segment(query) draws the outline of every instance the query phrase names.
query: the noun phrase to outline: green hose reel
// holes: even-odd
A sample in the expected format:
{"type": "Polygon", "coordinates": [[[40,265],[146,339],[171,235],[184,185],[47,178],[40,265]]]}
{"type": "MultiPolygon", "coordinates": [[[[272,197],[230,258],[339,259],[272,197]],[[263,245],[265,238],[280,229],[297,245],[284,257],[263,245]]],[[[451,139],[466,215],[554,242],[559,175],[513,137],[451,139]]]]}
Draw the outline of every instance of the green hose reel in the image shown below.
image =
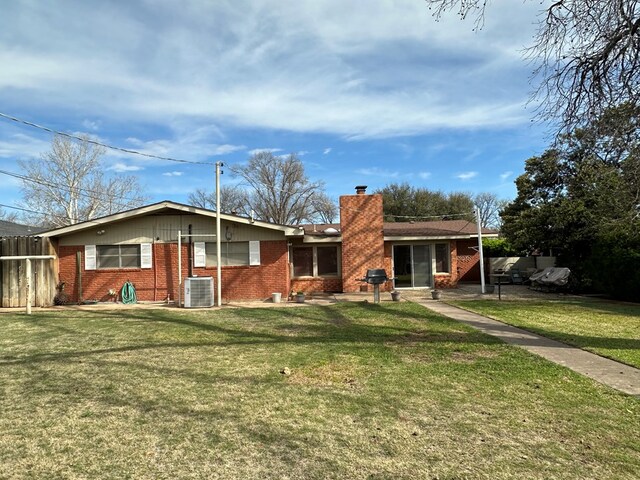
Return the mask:
{"type": "Polygon", "coordinates": [[[123,286],[121,290],[121,298],[123,304],[132,304],[137,303],[137,299],[136,295],[135,288],[131,282],[127,281],[123,286]]]}

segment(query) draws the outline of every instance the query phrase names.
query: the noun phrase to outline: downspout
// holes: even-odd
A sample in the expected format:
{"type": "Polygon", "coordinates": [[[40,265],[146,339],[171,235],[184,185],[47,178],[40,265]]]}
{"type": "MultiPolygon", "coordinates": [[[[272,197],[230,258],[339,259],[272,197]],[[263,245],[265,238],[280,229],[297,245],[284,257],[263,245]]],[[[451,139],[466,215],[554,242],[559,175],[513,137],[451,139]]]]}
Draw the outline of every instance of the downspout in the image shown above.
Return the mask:
{"type": "Polygon", "coordinates": [[[178,229],[178,253],[177,251],[178,257],[178,290],[177,288],[178,308],[182,307],[182,269],[181,271],[182,265],[182,256],[181,251],[182,247],[181,242],[182,235],[182,231],[178,229]]]}
{"type": "Polygon", "coordinates": [[[155,238],[152,244],[153,268],[154,272],[154,302],[158,301],[157,300],[157,268],[156,257],[155,238]]]}
{"type": "Polygon", "coordinates": [[[483,253],[482,236],[482,230],[480,218],[480,211],[478,207],[476,207],[475,215],[476,219],[478,239],[479,260],[480,264],[481,291],[482,294],[486,293],[485,284],[484,259],[483,253]]]}
{"type": "Polygon", "coordinates": [[[193,271],[192,250],[192,224],[189,224],[188,227],[188,275],[189,277],[193,277],[193,271]]]}

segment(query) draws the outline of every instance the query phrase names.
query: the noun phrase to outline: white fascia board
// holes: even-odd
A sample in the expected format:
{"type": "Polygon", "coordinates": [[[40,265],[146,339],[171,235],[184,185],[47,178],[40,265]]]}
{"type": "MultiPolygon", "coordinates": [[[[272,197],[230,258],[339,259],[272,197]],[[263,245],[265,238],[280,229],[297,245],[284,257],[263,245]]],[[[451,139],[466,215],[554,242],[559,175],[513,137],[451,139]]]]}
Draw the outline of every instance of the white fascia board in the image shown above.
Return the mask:
{"type": "MultiPolygon", "coordinates": [[[[482,233],[482,237],[485,238],[498,238],[499,236],[499,234],[498,233],[494,233],[488,234],[490,233],[482,233]]],[[[474,235],[470,235],[470,238],[478,238],[478,235],[476,234],[472,234],[474,235]]]]}
{"type": "MultiPolygon", "coordinates": [[[[40,237],[55,237],[72,233],[122,220],[134,218],[142,216],[168,208],[188,213],[214,218],[216,217],[216,212],[196,207],[166,201],[134,209],[64,227],[63,227],[39,234],[40,237]]],[[[247,218],[221,213],[219,218],[232,222],[260,227],[283,232],[286,236],[299,236],[304,234],[299,228],[283,225],[279,225],[261,221],[253,220],[247,218]]]]}
{"type": "Polygon", "coordinates": [[[25,260],[27,259],[32,260],[39,260],[54,259],[58,258],[54,255],[22,255],[20,256],[0,256],[0,261],[4,261],[25,260]]]}
{"type": "Polygon", "coordinates": [[[160,203],[142,207],[91,220],[41,233],[40,237],[54,237],[77,232],[102,225],[104,225],[121,220],[134,218],[158,211],[167,207],[181,210],[185,210],[177,207],[181,205],[174,205],[169,202],[160,203]]]}
{"type": "MultiPolygon", "coordinates": [[[[385,242],[389,242],[400,241],[404,242],[409,241],[429,241],[452,240],[467,240],[477,238],[477,234],[475,235],[466,235],[432,236],[385,236],[384,239],[385,242]]],[[[486,237],[498,237],[498,234],[483,234],[483,238],[486,237]]]]}
{"type": "Polygon", "coordinates": [[[342,236],[320,237],[315,237],[306,235],[303,239],[303,243],[334,243],[338,244],[342,243],[342,236]]]}
{"type": "MultiPolygon", "coordinates": [[[[221,213],[219,217],[223,220],[241,224],[259,227],[283,232],[287,236],[299,236],[305,234],[297,227],[282,225],[256,220],[252,220],[249,218],[242,217],[221,213]]],[[[213,218],[216,218],[216,213],[208,210],[198,209],[194,213],[213,218]]]]}

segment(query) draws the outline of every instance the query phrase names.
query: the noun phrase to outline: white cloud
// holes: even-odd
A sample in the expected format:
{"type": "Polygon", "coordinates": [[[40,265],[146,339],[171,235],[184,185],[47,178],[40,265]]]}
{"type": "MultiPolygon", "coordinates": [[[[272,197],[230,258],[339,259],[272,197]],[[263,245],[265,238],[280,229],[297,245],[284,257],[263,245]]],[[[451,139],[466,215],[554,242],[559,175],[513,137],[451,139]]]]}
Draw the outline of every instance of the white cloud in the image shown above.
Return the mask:
{"type": "Polygon", "coordinates": [[[392,171],[376,167],[367,168],[357,169],[355,173],[368,176],[385,177],[392,178],[396,178],[401,174],[397,171],[392,171]]]}
{"type": "Polygon", "coordinates": [[[142,167],[133,165],[127,165],[123,163],[115,163],[106,169],[111,170],[119,173],[126,172],[139,171],[143,169],[142,167]]]}
{"type": "MultiPolygon", "coordinates": [[[[199,136],[192,135],[192,133],[185,135],[181,132],[175,132],[171,135],[175,138],[168,138],[148,140],[142,140],[135,137],[127,137],[125,148],[139,152],[144,154],[189,161],[207,161],[207,157],[224,155],[245,149],[245,145],[219,144],[203,142],[199,136]]],[[[156,164],[166,164],[166,160],[156,159],[134,155],[124,154],[117,151],[112,151],[107,154],[113,157],[120,157],[125,156],[132,161],[143,162],[147,165],[156,164]]]]}
{"type": "Polygon", "coordinates": [[[100,122],[87,119],[83,120],[82,125],[84,127],[88,130],[96,131],[99,130],[100,126],[100,122]]]}
{"type": "Polygon", "coordinates": [[[329,148],[325,148],[323,152],[323,155],[325,155],[329,154],[332,150],[332,148],[328,147],[329,148]]]}
{"type": "Polygon", "coordinates": [[[457,178],[464,181],[469,180],[476,177],[479,173],[475,171],[470,171],[468,172],[464,172],[457,175],[456,174],[456,178],[457,178]]]}
{"type": "Polygon", "coordinates": [[[506,180],[513,175],[513,172],[511,171],[507,171],[500,174],[500,176],[501,180],[505,181],[506,180]]]}
{"type": "Polygon", "coordinates": [[[0,158],[17,159],[23,159],[38,158],[41,154],[50,150],[51,146],[50,136],[41,138],[28,134],[15,132],[12,127],[4,126],[3,131],[7,135],[0,135],[0,158]]]}
{"type": "MultiPolygon", "coordinates": [[[[442,128],[497,127],[524,123],[530,115],[523,108],[529,68],[520,59],[521,47],[529,42],[536,10],[535,2],[495,1],[483,31],[472,33],[472,22],[458,22],[453,14],[437,24],[423,1],[346,3],[341,0],[282,2],[274,0],[239,0],[235,2],[192,2],[186,6],[170,2],[105,5],[97,16],[88,2],[70,0],[61,4],[7,2],[0,20],[0,44],[9,46],[0,50],[0,104],[11,102],[28,108],[34,107],[92,112],[125,122],[171,122],[185,126],[201,123],[242,127],[339,134],[350,139],[420,134],[442,128]],[[64,19],[71,17],[84,20],[68,23],[64,19]]],[[[212,144],[225,145],[218,130],[212,144]]]]}
{"type": "Polygon", "coordinates": [[[431,176],[432,175],[431,172],[420,172],[417,174],[419,178],[424,179],[429,179],[431,176]]]}
{"type": "Polygon", "coordinates": [[[209,154],[211,155],[218,156],[228,154],[236,151],[240,151],[245,149],[245,145],[237,145],[226,144],[222,145],[216,145],[212,147],[209,154]]]}
{"type": "Polygon", "coordinates": [[[266,153],[273,153],[282,151],[284,149],[278,148],[258,148],[247,151],[249,152],[247,153],[252,156],[256,154],[265,152],[266,153]]]}
{"type": "MultiPolygon", "coordinates": [[[[309,153],[309,151],[304,150],[300,150],[302,151],[293,152],[294,155],[298,157],[298,158],[303,157],[309,153]]],[[[286,159],[288,158],[293,154],[291,153],[284,153],[286,154],[280,154],[275,156],[282,159],[286,159]]]]}
{"type": "Polygon", "coordinates": [[[166,176],[173,177],[178,176],[182,176],[183,174],[183,172],[179,171],[173,171],[169,172],[166,172],[161,175],[166,176]]]}

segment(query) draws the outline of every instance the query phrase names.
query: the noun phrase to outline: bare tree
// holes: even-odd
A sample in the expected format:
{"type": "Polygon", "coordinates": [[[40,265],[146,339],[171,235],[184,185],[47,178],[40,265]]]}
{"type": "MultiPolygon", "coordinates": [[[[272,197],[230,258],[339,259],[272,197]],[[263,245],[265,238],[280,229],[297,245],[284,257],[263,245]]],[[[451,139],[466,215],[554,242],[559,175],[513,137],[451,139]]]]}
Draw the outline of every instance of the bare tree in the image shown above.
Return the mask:
{"type": "MultiPolygon", "coordinates": [[[[550,0],[539,16],[537,33],[526,55],[534,64],[533,78],[535,86],[533,98],[541,101],[538,113],[540,120],[551,120],[557,122],[557,133],[569,133],[579,126],[591,123],[608,109],[623,103],[640,105],[640,0],[550,0]]],[[[477,28],[482,28],[487,0],[426,0],[437,19],[446,11],[456,10],[461,17],[474,16],[477,28]]]]}
{"type": "Polygon", "coordinates": [[[291,154],[284,158],[274,155],[270,152],[263,151],[257,153],[250,158],[247,164],[231,167],[232,172],[242,178],[250,188],[250,192],[247,196],[248,206],[263,220],[280,224],[298,224],[304,221],[312,221],[316,212],[314,208],[314,199],[316,195],[322,192],[322,182],[310,182],[305,174],[303,164],[295,154],[291,154]]]}
{"type": "Polygon", "coordinates": [[[19,218],[19,215],[15,212],[9,212],[0,207],[0,220],[9,221],[7,222],[17,223],[19,218]]]}
{"type": "Polygon", "coordinates": [[[501,220],[500,213],[504,207],[508,204],[508,201],[499,199],[496,194],[488,192],[478,193],[474,198],[474,205],[478,208],[480,217],[480,223],[482,227],[499,229],[501,225],[501,220]]]}
{"type": "MultiPolygon", "coordinates": [[[[230,213],[246,215],[250,213],[247,208],[248,203],[246,191],[236,186],[221,186],[220,191],[221,208],[220,213],[230,213]]],[[[216,210],[216,196],[215,192],[208,192],[202,189],[197,189],[188,195],[188,200],[190,204],[198,207],[216,210]]]]}
{"type": "Polygon", "coordinates": [[[77,223],[142,205],[146,200],[136,178],[131,176],[106,177],[101,161],[104,152],[104,148],[85,141],[75,141],[63,136],[55,136],[52,141],[52,147],[50,151],[42,155],[40,160],[18,161],[24,171],[22,183],[23,205],[27,208],[40,213],[32,215],[31,221],[47,226],[58,227],[77,223]]]}
{"type": "Polygon", "coordinates": [[[316,192],[313,196],[312,201],[312,205],[314,212],[313,220],[317,220],[320,222],[327,224],[333,223],[338,217],[338,208],[335,202],[324,193],[320,192],[316,192]]]}

